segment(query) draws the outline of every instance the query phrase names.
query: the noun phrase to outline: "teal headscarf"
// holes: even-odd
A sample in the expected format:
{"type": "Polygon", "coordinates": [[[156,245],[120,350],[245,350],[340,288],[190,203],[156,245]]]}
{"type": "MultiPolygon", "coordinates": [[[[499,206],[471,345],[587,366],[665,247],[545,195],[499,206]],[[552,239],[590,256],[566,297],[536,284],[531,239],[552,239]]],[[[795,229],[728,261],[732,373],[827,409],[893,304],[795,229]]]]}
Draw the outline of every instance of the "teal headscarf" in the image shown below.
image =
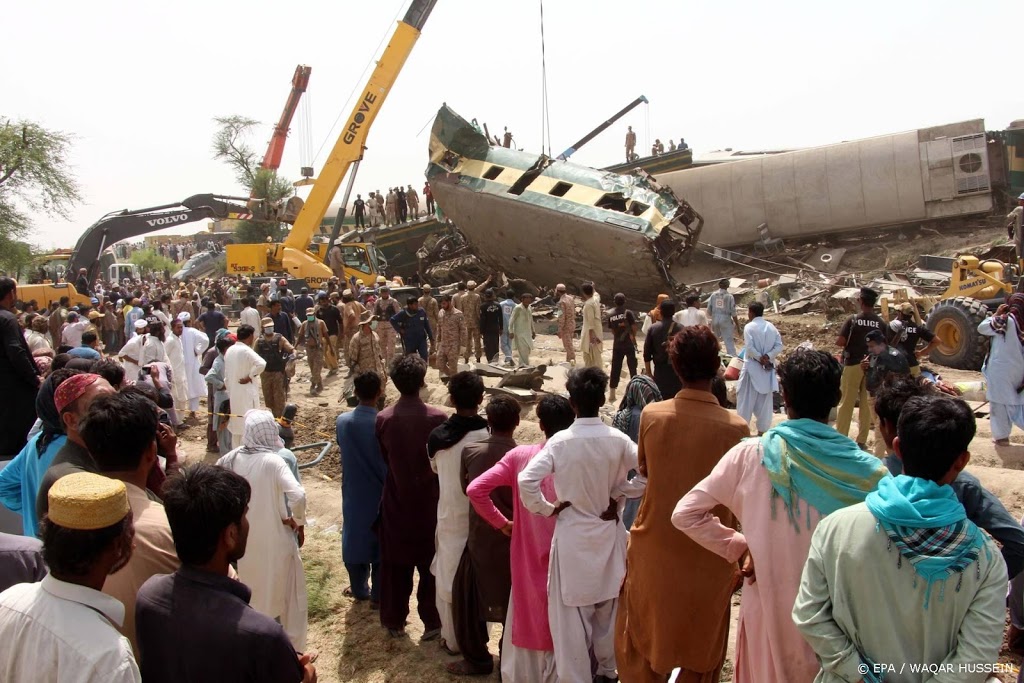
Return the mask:
{"type": "MultiPolygon", "coordinates": [[[[928,606],[932,584],[955,574],[960,574],[978,559],[981,548],[985,546],[984,534],[967,518],[965,510],[950,485],[941,486],[929,480],[905,475],[900,475],[880,482],[877,490],[867,496],[865,503],[900,553],[899,565],[905,557],[912,565],[916,573],[927,581],[925,608],[928,606]]],[[[943,584],[940,600],[944,594],[945,584],[943,584]]],[[[955,590],[960,589],[959,579],[955,590]]]]}
{"type": "MultiPolygon", "coordinates": [[[[798,529],[799,498],[825,516],[837,510],[863,501],[868,492],[873,490],[881,479],[891,477],[882,461],[861,450],[855,442],[825,424],[809,419],[792,419],[772,428],[761,437],[762,465],[766,468],[773,487],[773,511],[775,497],[782,498],[790,519],[798,529]]],[[[810,510],[807,509],[807,524],[810,528],[810,510]]]]}

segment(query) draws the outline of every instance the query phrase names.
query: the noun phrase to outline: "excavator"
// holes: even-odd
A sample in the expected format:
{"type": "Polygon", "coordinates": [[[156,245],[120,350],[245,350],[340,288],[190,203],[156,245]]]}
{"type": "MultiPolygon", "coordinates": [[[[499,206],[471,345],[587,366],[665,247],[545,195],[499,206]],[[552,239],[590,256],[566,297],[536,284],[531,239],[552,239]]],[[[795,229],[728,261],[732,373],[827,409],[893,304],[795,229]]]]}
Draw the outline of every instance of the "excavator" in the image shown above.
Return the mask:
{"type": "Polygon", "coordinates": [[[880,300],[882,316],[887,323],[895,314],[894,308],[909,302],[914,306],[916,323],[926,325],[940,341],[929,355],[930,361],[949,367],[968,370],[980,370],[989,351],[989,338],[977,332],[978,325],[1012,294],[1024,287],[1022,276],[1024,259],[1015,264],[992,259],[982,260],[972,255],[960,255],[951,260],[951,277],[949,287],[941,295],[912,297],[904,289],[894,292],[892,298],[884,297],[880,300]]]}
{"type": "MultiPolygon", "coordinates": [[[[73,281],[81,268],[86,268],[88,281],[92,282],[98,275],[101,256],[106,248],[119,241],[162,229],[206,219],[241,219],[274,220],[278,211],[263,202],[244,197],[235,197],[210,194],[197,194],[178,202],[134,210],[127,209],[107,214],[83,232],[70,255],[66,271],[66,279],[73,281]]],[[[25,301],[35,300],[42,307],[67,296],[73,304],[89,305],[91,299],[78,293],[72,284],[66,283],[45,282],[41,284],[18,285],[18,297],[25,301]]]]}
{"type": "MultiPolygon", "coordinates": [[[[331,245],[337,242],[370,128],[398,76],[437,0],[412,0],[404,18],[400,21],[360,95],[317,179],[313,183],[309,196],[299,209],[288,237],[281,243],[230,245],[226,246],[228,274],[281,275],[289,278],[303,279],[312,287],[316,287],[334,275],[327,263],[327,253],[331,245]],[[320,234],[320,227],[329,206],[347,175],[348,180],[342,203],[329,240],[324,240],[320,234]]],[[[383,257],[371,243],[342,244],[346,280],[362,279],[369,284],[385,268],[383,257]]]]}

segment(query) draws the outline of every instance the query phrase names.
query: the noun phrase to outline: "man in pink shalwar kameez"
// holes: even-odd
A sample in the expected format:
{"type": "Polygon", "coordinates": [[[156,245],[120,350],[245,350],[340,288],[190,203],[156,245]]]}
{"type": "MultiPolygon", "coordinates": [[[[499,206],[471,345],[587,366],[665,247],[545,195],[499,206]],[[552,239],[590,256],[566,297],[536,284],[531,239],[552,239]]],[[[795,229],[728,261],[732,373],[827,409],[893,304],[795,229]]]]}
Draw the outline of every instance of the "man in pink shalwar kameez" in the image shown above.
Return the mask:
{"type": "MultiPolygon", "coordinates": [[[[506,617],[501,659],[501,676],[504,683],[553,683],[557,681],[552,639],[548,618],[547,598],[548,564],[556,518],[532,514],[523,505],[519,496],[517,476],[546,443],[546,439],[571,425],[575,417],[572,407],[564,397],[544,396],[537,406],[537,415],[546,438],[541,444],[517,447],[506,454],[497,464],[474,480],[467,488],[467,495],[476,513],[494,527],[511,535],[511,569],[512,587],[506,617]],[[512,487],[514,506],[514,523],[506,518],[492,502],[490,495],[493,490],[504,486],[512,487]],[[519,605],[514,615],[513,605],[519,605]]],[[[555,499],[553,477],[548,477],[542,483],[542,490],[549,499],[555,499]]]]}
{"type": "Polygon", "coordinates": [[[860,501],[888,474],[880,460],[860,450],[854,442],[827,425],[829,412],[839,402],[842,371],[837,361],[822,351],[798,351],[787,359],[780,372],[789,420],[757,439],[749,439],[730,449],[710,474],[679,501],[672,516],[672,524],[702,546],[731,562],[738,562],[747,579],[742,592],[735,656],[734,683],[811,683],[820,669],[816,656],[793,623],[792,612],[814,529],[825,514],[860,501]],[[713,511],[719,504],[728,508],[739,520],[742,533],[723,525],[713,511]]]}

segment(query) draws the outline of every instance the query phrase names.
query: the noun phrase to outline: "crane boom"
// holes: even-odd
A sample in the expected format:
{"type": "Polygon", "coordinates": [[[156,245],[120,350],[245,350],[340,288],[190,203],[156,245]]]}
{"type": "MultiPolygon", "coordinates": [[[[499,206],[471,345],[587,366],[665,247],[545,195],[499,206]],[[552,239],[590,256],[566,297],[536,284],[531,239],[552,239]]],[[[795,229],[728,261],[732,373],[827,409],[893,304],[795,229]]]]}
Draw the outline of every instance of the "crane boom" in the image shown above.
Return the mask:
{"type": "Polygon", "coordinates": [[[260,167],[269,170],[277,170],[280,166],[292,119],[303,94],[306,90],[311,72],[311,67],[303,65],[298,65],[295,70],[292,81],[292,87],[285,105],[278,122],[274,128],[273,134],[260,167]]]}
{"type": "Polygon", "coordinates": [[[361,160],[370,128],[398,76],[437,0],[412,0],[404,18],[399,21],[389,42],[377,63],[359,97],[296,220],[287,239],[277,247],[277,258],[283,263],[285,270],[296,276],[308,278],[313,273],[325,272],[328,278],[331,270],[308,250],[313,235],[318,232],[323,219],[343,180],[355,163],[361,160]]]}
{"type": "Polygon", "coordinates": [[[648,103],[647,98],[642,95],[593,130],[571,146],[556,158],[563,161],[567,159],[584,145],[608,128],[623,116],[642,103],[648,103]]]}

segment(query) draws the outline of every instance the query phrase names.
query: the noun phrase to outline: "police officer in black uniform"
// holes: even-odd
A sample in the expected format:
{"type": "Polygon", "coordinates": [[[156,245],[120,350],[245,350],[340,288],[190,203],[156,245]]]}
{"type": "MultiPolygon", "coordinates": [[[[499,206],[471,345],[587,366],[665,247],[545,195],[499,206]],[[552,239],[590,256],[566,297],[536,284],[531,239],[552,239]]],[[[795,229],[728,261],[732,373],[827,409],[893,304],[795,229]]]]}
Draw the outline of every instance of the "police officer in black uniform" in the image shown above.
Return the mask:
{"type": "Polygon", "coordinates": [[[859,402],[857,443],[863,450],[866,446],[867,438],[871,430],[873,415],[872,407],[861,362],[868,356],[867,335],[873,330],[882,330],[885,326],[884,321],[873,311],[878,298],[878,292],[863,286],[858,297],[861,312],[846,321],[839,333],[836,342],[843,351],[842,400],[838,408],[836,430],[844,435],[848,435],[854,407],[859,402]]]}

